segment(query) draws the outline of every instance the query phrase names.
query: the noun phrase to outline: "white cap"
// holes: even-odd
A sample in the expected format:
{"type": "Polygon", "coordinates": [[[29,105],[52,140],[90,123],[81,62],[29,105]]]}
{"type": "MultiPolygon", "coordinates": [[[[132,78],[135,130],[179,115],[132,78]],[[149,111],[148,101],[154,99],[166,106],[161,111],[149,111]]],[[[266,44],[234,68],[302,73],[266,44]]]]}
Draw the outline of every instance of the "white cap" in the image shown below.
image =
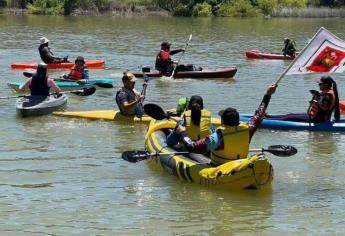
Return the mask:
{"type": "Polygon", "coordinates": [[[49,40],[45,37],[41,37],[40,40],[40,44],[44,44],[49,42],[49,40]]]}

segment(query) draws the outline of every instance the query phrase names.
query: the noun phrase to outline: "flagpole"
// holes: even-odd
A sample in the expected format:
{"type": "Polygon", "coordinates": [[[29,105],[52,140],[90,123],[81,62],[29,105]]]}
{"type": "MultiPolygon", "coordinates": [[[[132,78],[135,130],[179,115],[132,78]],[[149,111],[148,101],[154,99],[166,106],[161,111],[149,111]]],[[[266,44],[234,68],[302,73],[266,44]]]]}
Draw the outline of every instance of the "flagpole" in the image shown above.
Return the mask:
{"type": "Polygon", "coordinates": [[[313,37],[310,41],[294,59],[290,64],[284,71],[277,80],[274,84],[277,85],[278,85],[278,84],[286,74],[293,65],[297,60],[303,53],[307,48],[309,44],[311,44],[314,40],[320,33],[323,30],[327,30],[323,27],[321,27],[318,31],[313,37]]]}

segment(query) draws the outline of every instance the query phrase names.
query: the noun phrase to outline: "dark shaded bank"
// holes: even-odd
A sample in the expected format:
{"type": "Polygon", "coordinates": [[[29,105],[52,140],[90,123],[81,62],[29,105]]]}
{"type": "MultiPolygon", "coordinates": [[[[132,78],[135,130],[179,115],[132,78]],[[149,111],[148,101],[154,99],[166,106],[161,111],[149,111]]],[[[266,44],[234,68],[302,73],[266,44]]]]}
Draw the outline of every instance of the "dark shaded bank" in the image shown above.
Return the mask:
{"type": "MultiPolygon", "coordinates": [[[[100,12],[100,11],[91,10],[75,9],[70,15],[76,16],[80,16],[84,15],[87,16],[99,16],[103,15],[104,16],[170,16],[171,14],[167,11],[161,8],[153,6],[132,6],[130,7],[117,7],[111,10],[107,11],[100,12]]],[[[2,10],[2,13],[6,14],[15,15],[23,15],[30,14],[28,10],[27,9],[13,8],[6,8],[2,10]]]]}

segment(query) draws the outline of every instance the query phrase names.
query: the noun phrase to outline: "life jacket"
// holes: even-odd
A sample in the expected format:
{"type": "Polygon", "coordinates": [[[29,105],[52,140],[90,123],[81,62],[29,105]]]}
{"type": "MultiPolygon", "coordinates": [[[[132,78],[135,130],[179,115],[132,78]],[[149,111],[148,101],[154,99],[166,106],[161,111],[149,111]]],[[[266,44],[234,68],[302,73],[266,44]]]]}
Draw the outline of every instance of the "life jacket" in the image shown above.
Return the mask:
{"type": "Polygon", "coordinates": [[[194,141],[204,138],[210,134],[211,117],[211,112],[205,109],[202,109],[201,112],[200,125],[198,126],[194,124],[193,123],[191,119],[191,110],[188,110],[184,112],[184,116],[185,122],[186,132],[188,136],[189,137],[194,141]]]}
{"type": "Polygon", "coordinates": [[[40,56],[43,62],[47,64],[49,64],[54,63],[54,59],[53,54],[50,49],[49,47],[44,44],[40,45],[38,49],[39,51],[40,56]]]}
{"type": "Polygon", "coordinates": [[[71,70],[68,76],[70,78],[74,80],[79,80],[84,79],[83,76],[84,78],[84,74],[82,72],[83,68],[80,70],[77,69],[76,65],[74,65],[71,70]]]}
{"type": "Polygon", "coordinates": [[[172,65],[172,62],[170,58],[170,51],[161,50],[157,55],[155,65],[156,70],[158,70],[162,72],[164,74],[166,74],[169,70],[172,65]]]}
{"type": "Polygon", "coordinates": [[[329,91],[321,93],[320,98],[319,98],[316,100],[314,100],[313,98],[312,103],[308,112],[308,114],[312,120],[312,121],[321,122],[330,120],[332,112],[333,112],[335,105],[335,95],[333,90],[331,88],[329,91]],[[325,95],[330,95],[331,97],[331,105],[329,109],[327,110],[322,109],[320,105],[324,96],[327,96],[325,95]]]}
{"type": "Polygon", "coordinates": [[[122,110],[122,105],[120,103],[119,98],[119,94],[121,93],[125,93],[127,98],[127,102],[130,103],[134,102],[138,97],[134,90],[131,90],[124,87],[123,87],[117,91],[115,99],[118,106],[122,115],[134,115],[136,114],[135,109],[136,111],[136,106],[132,106],[134,107],[129,111],[126,111],[122,110]]]}
{"type": "Polygon", "coordinates": [[[49,93],[50,89],[47,84],[48,77],[42,78],[41,78],[36,74],[35,73],[32,77],[31,83],[29,87],[31,92],[31,96],[32,95],[49,96],[50,94],[49,93]]]}
{"type": "Polygon", "coordinates": [[[223,147],[217,149],[211,152],[211,161],[216,164],[222,164],[227,162],[231,160],[238,159],[246,158],[248,154],[250,139],[249,133],[249,129],[248,125],[244,123],[241,123],[237,126],[229,126],[223,125],[217,129],[217,132],[221,132],[223,139],[223,147]]]}

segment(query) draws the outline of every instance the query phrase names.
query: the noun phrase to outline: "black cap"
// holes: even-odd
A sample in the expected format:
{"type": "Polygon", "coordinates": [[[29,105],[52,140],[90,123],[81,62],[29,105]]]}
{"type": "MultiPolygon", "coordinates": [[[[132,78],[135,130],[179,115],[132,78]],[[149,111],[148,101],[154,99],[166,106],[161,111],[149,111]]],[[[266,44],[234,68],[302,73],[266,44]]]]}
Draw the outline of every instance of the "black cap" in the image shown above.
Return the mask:
{"type": "Polygon", "coordinates": [[[76,64],[79,60],[80,61],[84,64],[85,64],[84,58],[82,56],[78,56],[75,61],[76,64]]]}
{"type": "Polygon", "coordinates": [[[331,76],[322,76],[321,78],[316,81],[320,84],[326,84],[330,86],[332,85],[334,81],[331,76]]]}
{"type": "Polygon", "coordinates": [[[203,101],[202,97],[197,95],[193,95],[190,99],[190,100],[188,104],[188,109],[190,109],[191,110],[194,105],[195,104],[199,105],[201,110],[203,109],[203,101]]]}
{"type": "Polygon", "coordinates": [[[166,47],[170,47],[171,44],[167,42],[162,42],[161,45],[161,47],[166,48],[166,47]]]}
{"type": "Polygon", "coordinates": [[[239,125],[239,114],[237,110],[233,108],[229,107],[224,110],[219,111],[218,115],[221,116],[222,120],[222,122],[226,125],[232,126],[236,126],[239,125]]]}

